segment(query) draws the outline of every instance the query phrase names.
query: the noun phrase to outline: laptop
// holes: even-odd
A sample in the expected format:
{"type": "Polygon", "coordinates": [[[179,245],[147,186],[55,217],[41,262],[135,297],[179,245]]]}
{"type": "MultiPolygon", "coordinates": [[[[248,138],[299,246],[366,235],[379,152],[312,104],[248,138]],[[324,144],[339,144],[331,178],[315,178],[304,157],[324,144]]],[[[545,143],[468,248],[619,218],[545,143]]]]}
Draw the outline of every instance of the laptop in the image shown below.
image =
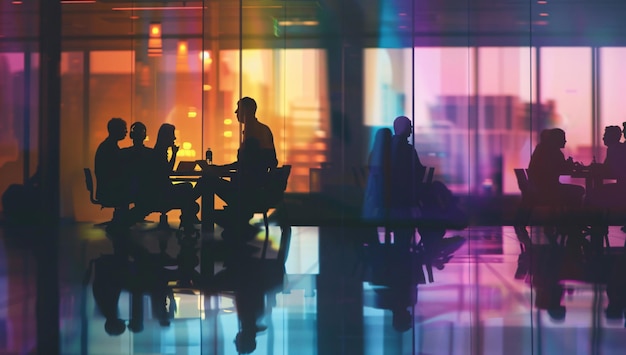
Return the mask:
{"type": "Polygon", "coordinates": [[[176,171],[177,172],[190,172],[195,171],[195,166],[196,168],[197,162],[195,161],[180,161],[177,166],[176,171]]]}
{"type": "Polygon", "coordinates": [[[196,163],[201,169],[202,170],[206,171],[211,168],[210,167],[210,166],[206,160],[197,160],[193,163],[196,163]]]}

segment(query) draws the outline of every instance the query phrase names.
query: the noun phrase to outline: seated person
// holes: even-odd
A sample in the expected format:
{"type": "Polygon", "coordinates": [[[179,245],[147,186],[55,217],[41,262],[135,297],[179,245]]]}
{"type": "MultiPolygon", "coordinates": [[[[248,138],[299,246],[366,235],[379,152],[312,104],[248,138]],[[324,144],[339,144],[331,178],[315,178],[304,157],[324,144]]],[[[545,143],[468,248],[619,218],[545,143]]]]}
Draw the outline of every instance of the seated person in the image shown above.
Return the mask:
{"type": "Polygon", "coordinates": [[[566,140],[564,131],[558,128],[554,128],[542,134],[542,141],[536,147],[532,154],[528,169],[528,177],[530,189],[533,196],[540,196],[546,200],[560,206],[571,206],[575,208],[582,206],[582,198],[585,192],[584,188],[580,186],[571,184],[562,184],[559,180],[559,176],[571,173],[575,163],[570,159],[566,160],[561,150],[565,146],[566,140]]]}
{"type": "Polygon", "coordinates": [[[603,137],[603,141],[607,149],[605,161],[601,164],[592,164],[591,169],[594,175],[600,176],[599,181],[594,187],[592,191],[587,191],[586,204],[592,217],[592,239],[598,243],[602,240],[594,237],[600,237],[608,232],[608,225],[605,219],[605,212],[611,210],[619,209],[626,205],[624,201],[626,196],[626,146],[620,142],[622,131],[619,126],[606,126],[603,137]],[[616,179],[616,183],[603,183],[602,178],[616,179]]]}
{"type": "Polygon", "coordinates": [[[238,215],[230,215],[228,221],[221,221],[225,229],[230,226],[243,226],[252,216],[251,206],[259,197],[259,193],[266,184],[269,177],[268,171],[277,167],[277,161],[272,132],[268,126],[258,121],[256,117],[257,104],[253,98],[245,97],[238,101],[238,107],[235,112],[240,123],[244,124],[243,141],[238,151],[236,162],[219,166],[213,166],[197,184],[195,190],[195,198],[200,197],[204,192],[214,193],[227,203],[231,211],[236,211],[238,215]],[[232,170],[236,170],[236,174],[229,181],[219,177],[232,170]]]}
{"type": "Polygon", "coordinates": [[[199,206],[195,201],[192,184],[188,183],[173,184],[170,177],[179,147],[175,145],[175,127],[170,124],[162,124],[158,132],[157,139],[154,147],[139,167],[141,183],[138,190],[135,205],[127,215],[114,223],[115,228],[128,228],[133,224],[140,221],[152,212],[157,211],[161,212],[176,208],[181,208],[181,227],[187,232],[191,233],[195,232],[194,224],[198,224],[197,214],[199,210],[199,206]],[[168,159],[168,152],[171,148],[171,158],[168,159]]]}
{"type": "Polygon", "coordinates": [[[121,152],[123,159],[126,163],[127,170],[129,178],[129,186],[131,197],[135,197],[137,195],[141,181],[140,177],[142,173],[141,169],[145,161],[151,157],[153,153],[151,148],[145,146],[144,142],[147,136],[147,127],[141,122],[137,121],[131,125],[129,136],[133,142],[132,146],[121,149],[121,152]]]}
{"type": "Polygon", "coordinates": [[[113,118],[107,123],[108,136],[98,147],[95,156],[95,175],[97,184],[96,193],[96,199],[100,201],[103,205],[114,206],[126,206],[131,202],[128,195],[128,177],[125,170],[121,150],[118,145],[118,142],[125,138],[127,133],[127,126],[125,121],[120,118],[113,118]]]}
{"type": "Polygon", "coordinates": [[[594,187],[594,190],[588,192],[588,202],[591,207],[618,207],[623,204],[623,197],[626,190],[626,148],[620,141],[622,133],[621,129],[617,126],[606,126],[603,137],[603,141],[607,149],[605,161],[601,164],[592,164],[591,168],[594,174],[607,178],[616,179],[616,183],[600,184],[594,187]]]}

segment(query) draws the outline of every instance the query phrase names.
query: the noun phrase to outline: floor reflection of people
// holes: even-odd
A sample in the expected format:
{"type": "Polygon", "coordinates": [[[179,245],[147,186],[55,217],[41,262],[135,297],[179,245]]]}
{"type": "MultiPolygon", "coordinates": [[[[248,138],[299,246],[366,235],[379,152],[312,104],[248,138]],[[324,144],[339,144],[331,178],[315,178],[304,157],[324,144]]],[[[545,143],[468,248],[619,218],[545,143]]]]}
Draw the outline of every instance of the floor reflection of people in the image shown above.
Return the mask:
{"type": "Polygon", "coordinates": [[[128,240],[121,238],[114,243],[114,254],[103,255],[92,261],[93,273],[93,283],[92,287],[94,299],[97,307],[105,318],[105,331],[110,335],[120,335],[126,330],[126,322],[119,317],[118,303],[122,291],[127,290],[131,296],[131,313],[127,328],[136,333],[143,330],[144,319],[143,304],[143,294],[149,294],[152,301],[152,313],[162,327],[170,324],[168,312],[166,307],[168,298],[169,290],[167,286],[169,271],[164,268],[158,255],[150,254],[142,247],[132,244],[128,240]]]}
{"type": "MultiPolygon", "coordinates": [[[[515,275],[515,279],[525,279],[529,277],[535,293],[534,306],[540,310],[545,310],[554,322],[562,322],[566,319],[567,309],[563,302],[563,297],[566,291],[571,289],[566,282],[573,282],[594,285],[606,285],[606,291],[608,303],[605,313],[607,320],[622,320],[626,309],[626,280],[623,272],[626,265],[626,258],[624,253],[621,249],[607,255],[600,259],[591,257],[589,248],[584,247],[585,240],[577,239],[564,246],[546,245],[533,245],[530,250],[521,253],[518,261],[519,265],[515,275]]],[[[594,292],[598,292],[602,288],[594,287],[594,292]]]]}
{"type": "MultiPolygon", "coordinates": [[[[626,270],[626,253],[623,252],[611,255],[609,261],[608,265],[606,293],[607,293],[608,303],[605,313],[608,320],[616,320],[618,321],[626,318],[626,277],[624,277],[624,270],[626,270]]],[[[623,326],[626,327],[626,320],[623,326]]]]}
{"type": "Polygon", "coordinates": [[[392,326],[396,331],[403,332],[411,328],[412,324],[412,308],[417,302],[418,284],[425,284],[425,278],[423,270],[423,260],[421,255],[406,248],[394,245],[371,245],[367,247],[364,280],[372,285],[374,292],[374,297],[368,302],[367,296],[364,303],[376,308],[389,310],[392,314],[392,326]]]}
{"type": "MultiPolygon", "coordinates": [[[[234,342],[238,352],[244,354],[253,352],[256,348],[256,339],[257,333],[264,331],[268,326],[264,323],[265,311],[268,305],[265,300],[270,297],[274,297],[277,292],[281,290],[285,273],[284,262],[278,259],[260,259],[252,256],[239,253],[234,253],[224,269],[216,274],[208,283],[207,292],[213,294],[224,292],[232,292],[234,296],[236,309],[240,327],[234,342]]],[[[290,238],[283,234],[283,238],[290,238]]]]}

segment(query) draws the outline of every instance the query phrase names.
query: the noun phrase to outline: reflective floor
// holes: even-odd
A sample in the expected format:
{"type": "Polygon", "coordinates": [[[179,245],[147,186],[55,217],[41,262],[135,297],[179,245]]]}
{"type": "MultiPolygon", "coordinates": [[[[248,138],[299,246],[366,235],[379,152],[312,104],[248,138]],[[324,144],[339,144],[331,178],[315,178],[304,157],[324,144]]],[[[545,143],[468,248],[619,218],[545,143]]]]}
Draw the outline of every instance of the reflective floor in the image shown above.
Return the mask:
{"type": "MultiPolygon", "coordinates": [[[[102,229],[86,223],[62,227],[60,250],[61,338],[62,354],[503,354],[623,354],[626,348],[626,332],[623,313],[626,297],[626,258],[622,252],[626,234],[612,226],[609,235],[610,248],[602,255],[589,255],[581,247],[549,246],[538,231],[531,230],[534,246],[520,257],[520,247],[512,227],[475,227],[448,233],[447,237],[461,236],[449,253],[432,260],[432,283],[419,251],[409,254],[372,243],[364,248],[362,236],[368,232],[351,228],[292,227],[290,236],[276,226],[270,227],[270,241],[265,259],[261,259],[264,232],[260,232],[245,252],[250,258],[231,258],[213,235],[204,235],[187,275],[175,266],[164,266],[169,261],[160,254],[160,241],[168,239],[166,253],[175,259],[181,252],[181,244],[172,232],[135,230],[130,237],[137,249],[131,258],[115,259],[113,244],[102,229]],[[283,269],[281,259],[281,244],[286,258],[283,269]],[[289,243],[281,243],[281,238],[288,238],[289,243]]],[[[35,350],[36,260],[23,236],[3,232],[0,247],[0,353],[21,354],[35,350]]]]}

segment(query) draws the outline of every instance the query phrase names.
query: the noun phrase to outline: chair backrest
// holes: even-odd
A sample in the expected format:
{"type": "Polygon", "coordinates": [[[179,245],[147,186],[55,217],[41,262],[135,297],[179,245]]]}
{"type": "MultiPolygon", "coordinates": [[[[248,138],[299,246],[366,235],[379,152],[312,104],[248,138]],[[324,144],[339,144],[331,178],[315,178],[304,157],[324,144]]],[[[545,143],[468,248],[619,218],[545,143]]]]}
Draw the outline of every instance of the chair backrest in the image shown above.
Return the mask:
{"type": "Polygon", "coordinates": [[[352,166],[352,171],[355,183],[358,188],[363,192],[366,188],[369,170],[367,166],[352,166]]]}
{"type": "Polygon", "coordinates": [[[94,194],[94,186],[93,179],[90,168],[84,168],[84,173],[86,186],[89,193],[90,201],[94,204],[101,204],[95,199],[94,194]]]}
{"type": "Polygon", "coordinates": [[[426,177],[424,182],[427,183],[432,183],[433,181],[434,172],[435,168],[433,167],[428,167],[427,170],[426,177]]]}
{"type": "Polygon", "coordinates": [[[260,201],[261,209],[273,207],[273,206],[282,201],[286,190],[291,170],[291,165],[282,165],[284,166],[272,169],[269,173],[269,181],[265,189],[265,194],[261,198],[264,200],[260,201]]]}
{"type": "Polygon", "coordinates": [[[526,169],[520,168],[519,168],[514,169],[514,170],[517,181],[518,186],[522,195],[528,193],[529,189],[529,184],[526,169]]]}

